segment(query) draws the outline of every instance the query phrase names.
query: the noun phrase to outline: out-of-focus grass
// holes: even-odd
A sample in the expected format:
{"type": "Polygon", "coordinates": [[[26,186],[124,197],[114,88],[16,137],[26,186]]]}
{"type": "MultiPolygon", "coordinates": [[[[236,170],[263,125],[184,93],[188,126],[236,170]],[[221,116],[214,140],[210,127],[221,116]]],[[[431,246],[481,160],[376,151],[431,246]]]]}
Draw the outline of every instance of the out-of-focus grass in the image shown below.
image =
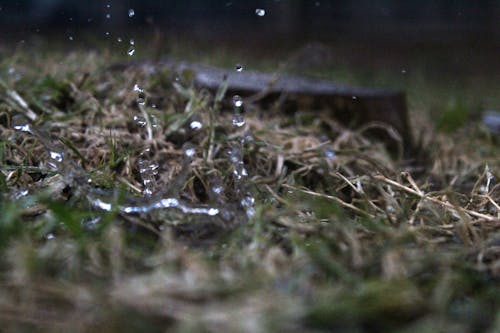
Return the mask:
{"type": "MultiPolygon", "coordinates": [[[[263,332],[267,331],[420,332],[495,332],[500,329],[499,258],[499,189],[493,177],[499,178],[498,144],[473,117],[463,125],[465,114],[476,112],[471,107],[491,97],[486,89],[484,96],[433,81],[425,70],[408,66],[407,73],[379,72],[326,58],[322,67],[300,67],[300,57],[284,51],[265,60],[220,48],[200,48],[194,56],[179,43],[170,48],[170,55],[228,66],[240,63],[246,68],[276,69],[285,58],[284,71],[314,73],[356,84],[381,84],[405,88],[409,92],[414,131],[425,133],[423,158],[407,163],[393,159],[380,142],[370,140],[312,110],[301,110],[295,117],[259,109],[246,114],[246,125],[240,132],[231,125],[231,109],[214,101],[214,96],[190,86],[189,73],[178,76],[167,68],[126,68],[122,71],[110,71],[110,65],[127,61],[126,45],[115,44],[95,51],[39,46],[35,55],[30,48],[5,52],[0,68],[3,85],[0,89],[0,193],[0,320],[4,331],[176,331],[180,332],[225,331],[263,332]],[[126,214],[115,208],[142,190],[137,161],[148,147],[149,158],[160,163],[156,190],[168,192],[194,204],[211,204],[235,214],[224,222],[168,210],[144,214],[126,214]],[[49,143],[11,129],[25,110],[8,96],[7,90],[17,91],[40,118],[33,125],[53,136],[49,143]],[[243,161],[251,177],[244,186],[236,181],[226,150],[234,148],[243,133],[251,133],[254,140],[243,144],[243,161]],[[59,143],[63,148],[68,166],[53,170],[48,167],[47,145],[59,143]],[[247,221],[236,198],[243,187],[255,196],[255,215],[247,221]],[[115,209],[105,213],[91,206],[86,195],[87,186],[113,202],[115,209]],[[159,129],[153,130],[153,140],[132,119],[145,113],[158,119],[159,129]],[[182,158],[182,147],[187,141],[196,147],[196,157],[187,167],[182,158]],[[212,198],[209,189],[215,175],[224,188],[221,197],[212,198]],[[133,88],[137,82],[144,88],[147,102],[142,111],[133,88]],[[199,133],[189,132],[188,123],[195,118],[205,125],[199,133]],[[84,186],[75,173],[81,168],[93,181],[84,186]],[[324,153],[326,148],[336,151],[334,158],[324,153]],[[447,133],[433,131],[438,123],[447,133]]],[[[157,51],[137,43],[137,58],[147,59],[157,51]]]]}

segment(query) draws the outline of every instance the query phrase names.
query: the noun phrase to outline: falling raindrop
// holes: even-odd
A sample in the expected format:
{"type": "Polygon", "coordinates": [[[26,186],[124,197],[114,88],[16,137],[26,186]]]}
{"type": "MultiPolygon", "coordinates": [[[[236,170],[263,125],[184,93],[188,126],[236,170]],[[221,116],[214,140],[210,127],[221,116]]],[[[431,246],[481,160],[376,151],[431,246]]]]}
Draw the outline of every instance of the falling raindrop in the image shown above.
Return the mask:
{"type": "Polygon", "coordinates": [[[134,120],[138,126],[143,127],[147,125],[147,122],[145,118],[141,116],[137,116],[137,115],[133,117],[134,120]]]}
{"type": "Polygon", "coordinates": [[[105,34],[106,36],[110,36],[110,32],[108,31],[106,31],[105,34]]]}
{"type": "Polygon", "coordinates": [[[62,162],[63,158],[63,157],[62,153],[53,151],[50,151],[50,158],[56,161],[57,162],[62,162]]]}
{"type": "Polygon", "coordinates": [[[117,42],[121,43],[122,42],[122,38],[120,37],[118,37],[117,40],[117,42]]]}
{"type": "Polygon", "coordinates": [[[237,72],[242,72],[244,68],[243,67],[241,64],[236,64],[235,68],[237,72]]]}
{"type": "Polygon", "coordinates": [[[236,108],[239,108],[243,106],[243,99],[238,95],[234,95],[233,98],[233,103],[236,108]]]}
{"type": "Polygon", "coordinates": [[[106,14],[106,19],[110,19],[111,18],[111,14],[107,13],[109,14],[106,14]]]}
{"type": "Polygon", "coordinates": [[[261,8],[257,8],[255,11],[255,14],[260,17],[263,17],[266,13],[266,11],[265,10],[261,8]]]}
{"type": "Polygon", "coordinates": [[[241,113],[237,112],[235,113],[234,113],[232,121],[233,126],[237,127],[241,127],[245,125],[245,120],[244,116],[241,113]]]}
{"type": "Polygon", "coordinates": [[[135,52],[135,49],[132,45],[127,52],[127,53],[129,56],[133,56],[135,52]]]}
{"type": "Polygon", "coordinates": [[[186,158],[190,160],[192,160],[196,154],[196,151],[195,146],[189,143],[185,143],[183,146],[183,152],[186,158]]]}
{"type": "Polygon", "coordinates": [[[72,40],[73,42],[74,38],[73,36],[69,36],[68,38],[71,42],[72,40]]]}
{"type": "Polygon", "coordinates": [[[22,124],[24,125],[20,125],[14,126],[14,129],[19,131],[28,133],[33,134],[32,129],[30,124],[22,124]]]}
{"type": "Polygon", "coordinates": [[[327,147],[323,149],[323,153],[325,158],[328,159],[332,159],[336,157],[336,154],[334,150],[330,148],[327,147]]]}
{"type": "Polygon", "coordinates": [[[142,180],[143,186],[143,195],[147,196],[151,196],[153,193],[153,187],[158,171],[159,166],[157,163],[141,158],[137,161],[138,170],[142,180]]]}
{"type": "Polygon", "coordinates": [[[201,122],[197,121],[192,121],[190,124],[190,128],[194,130],[200,130],[203,126],[201,122]]]}
{"type": "Polygon", "coordinates": [[[224,190],[224,186],[220,177],[216,176],[212,176],[209,180],[209,184],[211,192],[216,196],[219,196],[224,190]]]}
{"type": "Polygon", "coordinates": [[[60,165],[63,160],[63,155],[61,152],[53,151],[49,151],[50,160],[48,162],[49,167],[54,170],[58,170],[60,165]]]}
{"type": "Polygon", "coordinates": [[[129,44],[131,45],[135,45],[135,40],[134,39],[130,39],[129,44]]]}
{"type": "Polygon", "coordinates": [[[131,18],[135,16],[135,12],[134,9],[129,9],[128,12],[128,16],[131,18]]]}
{"type": "Polygon", "coordinates": [[[244,198],[240,201],[241,206],[244,208],[248,217],[251,218],[255,215],[255,207],[254,209],[255,198],[248,193],[247,193],[244,198]]]}
{"type": "Polygon", "coordinates": [[[136,100],[139,105],[145,105],[146,102],[144,89],[139,86],[138,84],[135,84],[132,90],[138,94],[138,96],[136,100]]]}

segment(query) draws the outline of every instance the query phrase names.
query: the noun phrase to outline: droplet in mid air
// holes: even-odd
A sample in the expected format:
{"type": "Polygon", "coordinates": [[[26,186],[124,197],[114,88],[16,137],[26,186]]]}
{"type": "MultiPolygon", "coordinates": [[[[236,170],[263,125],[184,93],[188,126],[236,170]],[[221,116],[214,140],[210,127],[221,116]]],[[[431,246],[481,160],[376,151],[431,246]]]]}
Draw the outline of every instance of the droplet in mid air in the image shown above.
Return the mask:
{"type": "Polygon", "coordinates": [[[242,72],[244,68],[243,67],[241,64],[236,64],[235,69],[237,72],[242,72]]]}
{"type": "Polygon", "coordinates": [[[245,125],[245,119],[243,115],[240,113],[238,112],[233,115],[233,117],[232,122],[233,126],[237,127],[241,127],[245,125]]]}
{"type": "Polygon", "coordinates": [[[138,126],[143,127],[147,125],[147,122],[145,118],[141,116],[137,116],[137,115],[133,117],[134,120],[138,126]]]}
{"type": "Polygon", "coordinates": [[[144,93],[144,90],[137,84],[135,84],[133,88],[133,91],[137,93],[144,93]]]}
{"type": "Polygon", "coordinates": [[[135,52],[135,49],[132,45],[127,52],[127,53],[129,56],[133,56],[135,52]]]}
{"type": "Polygon", "coordinates": [[[265,10],[261,8],[257,8],[255,11],[255,14],[260,17],[263,17],[266,13],[266,11],[265,10]]]}
{"type": "Polygon", "coordinates": [[[128,10],[128,16],[131,18],[135,16],[135,13],[134,8],[133,10],[132,8],[128,10]]]}
{"type": "Polygon", "coordinates": [[[190,124],[190,128],[193,130],[200,130],[203,126],[201,122],[199,121],[192,121],[190,124]]]}
{"type": "Polygon", "coordinates": [[[235,95],[234,97],[233,95],[233,103],[236,108],[238,108],[242,107],[243,103],[243,99],[239,95],[235,95]]]}
{"type": "Polygon", "coordinates": [[[185,156],[186,157],[190,160],[194,159],[192,158],[196,155],[196,151],[195,146],[189,143],[185,143],[182,148],[185,156]]]}
{"type": "Polygon", "coordinates": [[[57,162],[62,162],[63,158],[63,157],[62,153],[53,151],[50,151],[50,158],[56,161],[57,162]]]}

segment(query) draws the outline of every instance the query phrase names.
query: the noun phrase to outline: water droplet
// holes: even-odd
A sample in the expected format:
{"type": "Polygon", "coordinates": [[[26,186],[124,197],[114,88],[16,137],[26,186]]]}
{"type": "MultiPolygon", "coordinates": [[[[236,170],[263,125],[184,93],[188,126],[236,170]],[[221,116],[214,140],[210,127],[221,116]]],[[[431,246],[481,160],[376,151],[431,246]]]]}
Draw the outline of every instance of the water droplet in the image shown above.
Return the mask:
{"type": "Polygon", "coordinates": [[[261,8],[257,8],[255,11],[255,14],[260,17],[263,17],[266,13],[266,11],[265,10],[261,8]]]}
{"type": "Polygon", "coordinates": [[[352,96],[352,99],[355,100],[357,99],[357,96],[352,96]]]}
{"type": "Polygon", "coordinates": [[[249,194],[247,194],[240,202],[241,205],[245,210],[248,217],[251,218],[255,215],[255,207],[254,209],[255,198],[249,194]]]}
{"type": "Polygon", "coordinates": [[[407,70],[406,72],[406,69],[402,69],[401,72],[402,74],[406,74],[407,70]]]}
{"type": "Polygon", "coordinates": [[[238,112],[233,115],[233,117],[232,122],[233,126],[237,127],[241,127],[245,125],[245,119],[243,115],[240,113],[238,112]]]}
{"type": "Polygon", "coordinates": [[[130,39],[129,44],[131,45],[135,45],[135,40],[134,39],[130,39]]]}
{"type": "Polygon", "coordinates": [[[106,8],[110,8],[111,6],[112,5],[108,4],[107,3],[106,8]]]}
{"type": "Polygon", "coordinates": [[[221,194],[223,190],[223,186],[221,184],[220,186],[216,186],[212,188],[212,191],[216,194],[221,194]]]}
{"type": "Polygon", "coordinates": [[[130,56],[133,56],[135,52],[135,48],[134,47],[130,47],[128,51],[127,50],[127,54],[130,56]]]}
{"type": "Polygon", "coordinates": [[[207,212],[207,215],[211,216],[215,216],[215,215],[219,214],[219,209],[213,208],[209,208],[207,212]]]}
{"type": "Polygon", "coordinates": [[[106,31],[105,34],[106,36],[110,36],[110,32],[108,31],[106,31]]]}
{"type": "Polygon", "coordinates": [[[73,36],[69,36],[68,38],[71,42],[72,40],[73,42],[74,38],[73,36]]]}
{"type": "Polygon", "coordinates": [[[138,170],[144,186],[143,191],[143,195],[147,196],[151,196],[153,193],[153,187],[156,177],[158,173],[159,166],[157,163],[140,158],[137,163],[138,170]]]}
{"type": "Polygon", "coordinates": [[[137,84],[135,84],[132,90],[138,94],[138,96],[136,100],[139,105],[145,105],[146,102],[145,97],[145,93],[143,88],[142,88],[137,84]]]}
{"type": "Polygon", "coordinates": [[[131,18],[135,16],[135,12],[134,9],[129,9],[128,12],[128,16],[131,18]]]}
{"type": "Polygon", "coordinates": [[[201,122],[197,121],[192,121],[190,124],[190,128],[194,130],[200,130],[203,126],[201,122]]]}
{"type": "Polygon", "coordinates": [[[183,152],[186,157],[191,160],[196,155],[196,151],[195,146],[189,143],[185,143],[183,146],[183,152]]]}
{"type": "Polygon", "coordinates": [[[45,237],[47,240],[51,240],[55,238],[55,235],[53,233],[48,233],[45,237]]]}
{"type": "Polygon", "coordinates": [[[238,72],[242,72],[244,68],[243,67],[241,64],[237,64],[235,67],[236,71],[238,72]]]}
{"type": "Polygon", "coordinates": [[[145,118],[141,116],[137,116],[137,115],[133,117],[134,120],[138,126],[143,127],[147,125],[147,122],[145,118]]]}
{"type": "Polygon", "coordinates": [[[122,42],[122,38],[120,37],[118,37],[117,40],[117,42],[121,43],[122,42]]]}
{"type": "Polygon", "coordinates": [[[243,103],[243,99],[238,95],[234,95],[233,98],[233,102],[234,106],[238,108],[242,107],[243,103]]]}
{"type": "Polygon", "coordinates": [[[329,148],[324,148],[323,151],[324,157],[328,159],[332,159],[336,157],[336,154],[334,150],[329,148]]]}
{"type": "Polygon", "coordinates": [[[111,14],[107,13],[109,14],[106,14],[106,19],[110,19],[111,18],[111,14]]]}
{"type": "Polygon", "coordinates": [[[248,173],[245,167],[244,166],[243,162],[235,164],[234,168],[233,173],[237,180],[240,180],[248,176],[248,173]]]}
{"type": "Polygon", "coordinates": [[[253,135],[251,133],[247,132],[246,134],[245,132],[244,140],[245,142],[249,142],[249,143],[254,141],[253,135]]]}
{"type": "Polygon", "coordinates": [[[142,93],[145,91],[137,84],[135,84],[133,88],[133,91],[138,93],[142,93]]]}
{"type": "Polygon", "coordinates": [[[19,131],[28,133],[32,134],[32,129],[30,124],[22,124],[24,125],[20,125],[14,126],[14,129],[19,131]]]}
{"type": "Polygon", "coordinates": [[[224,190],[224,186],[222,180],[219,176],[213,176],[209,177],[209,186],[210,190],[209,194],[210,198],[213,202],[220,202],[221,200],[220,196],[223,192],[224,190]]]}
{"type": "Polygon", "coordinates": [[[50,158],[56,161],[57,162],[62,162],[63,158],[63,154],[59,152],[51,151],[48,153],[50,154],[50,158]]]}

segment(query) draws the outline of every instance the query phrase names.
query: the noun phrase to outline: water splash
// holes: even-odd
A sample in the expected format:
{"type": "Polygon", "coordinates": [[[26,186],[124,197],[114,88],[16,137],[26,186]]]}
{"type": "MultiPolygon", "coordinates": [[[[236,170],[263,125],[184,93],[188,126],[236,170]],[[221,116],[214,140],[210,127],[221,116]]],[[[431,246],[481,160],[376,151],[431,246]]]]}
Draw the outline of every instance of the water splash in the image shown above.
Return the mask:
{"type": "MultiPolygon", "coordinates": [[[[143,204],[123,206],[121,205],[115,208],[119,211],[128,214],[149,213],[156,210],[165,209],[176,209],[185,214],[192,214],[214,216],[218,215],[220,212],[220,208],[198,205],[190,205],[182,202],[178,199],[169,197],[156,200],[143,204]]],[[[99,198],[95,198],[89,197],[89,202],[95,207],[107,211],[111,211],[114,209],[113,204],[104,201],[99,198]]]]}
{"type": "Polygon", "coordinates": [[[159,165],[156,163],[144,158],[139,158],[137,161],[137,166],[143,185],[143,195],[147,197],[151,197],[153,195],[154,185],[156,178],[158,174],[159,165]]]}

